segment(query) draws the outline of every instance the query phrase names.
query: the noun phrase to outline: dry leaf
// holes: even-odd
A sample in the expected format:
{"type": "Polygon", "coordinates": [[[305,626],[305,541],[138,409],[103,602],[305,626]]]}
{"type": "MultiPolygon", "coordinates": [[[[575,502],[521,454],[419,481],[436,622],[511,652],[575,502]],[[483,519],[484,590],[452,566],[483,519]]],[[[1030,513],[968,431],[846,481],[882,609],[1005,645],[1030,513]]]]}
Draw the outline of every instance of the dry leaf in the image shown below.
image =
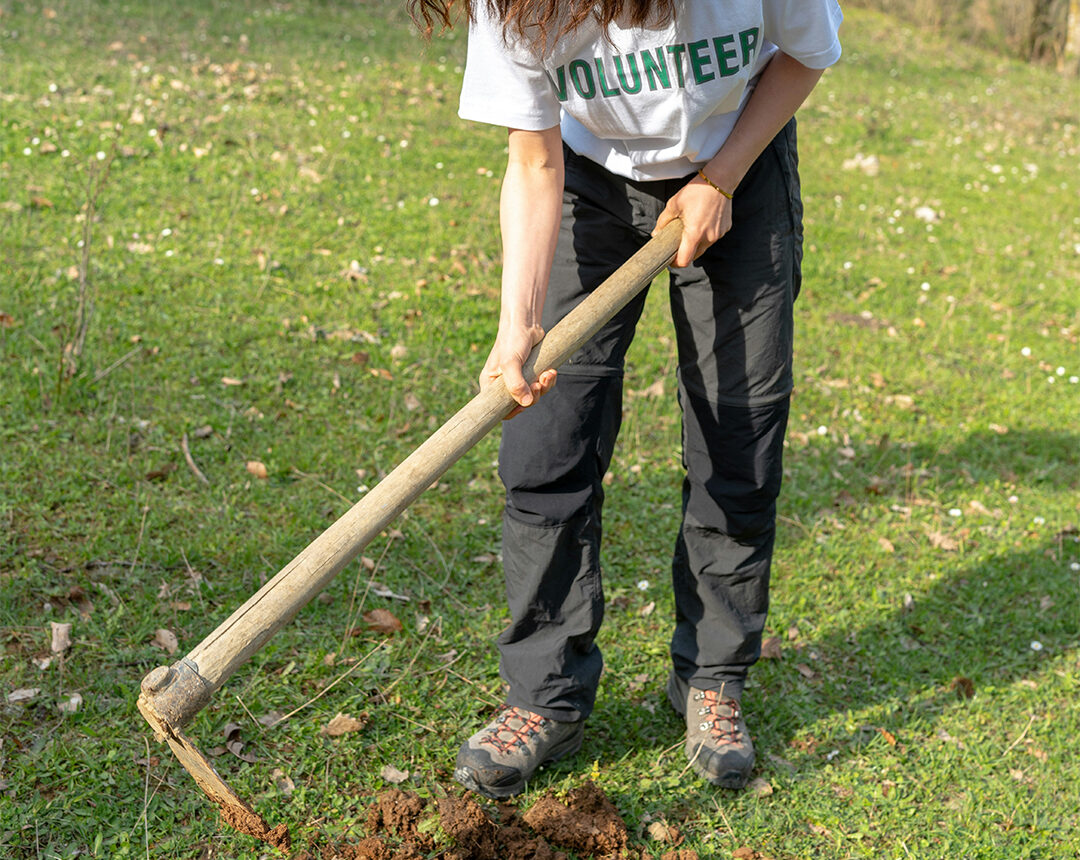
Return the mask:
{"type": "Polygon", "coordinates": [[[895,553],[895,548],[894,543],[883,537],[878,539],[878,544],[880,548],[884,551],[888,553],[895,553]]]}
{"type": "Polygon", "coordinates": [[[221,379],[222,384],[228,386],[240,386],[244,384],[243,380],[241,379],[226,376],[221,379]]]}
{"type": "Polygon", "coordinates": [[[414,411],[422,407],[422,405],[419,399],[411,392],[407,392],[404,396],[404,404],[407,411],[414,411]]]}
{"type": "Polygon", "coordinates": [[[390,765],[385,765],[381,770],[380,775],[385,781],[395,785],[398,785],[406,781],[410,775],[408,771],[402,771],[390,765]]]}
{"type": "Polygon", "coordinates": [[[895,747],[897,743],[895,735],[883,728],[877,729],[883,738],[890,746],[895,747]]]}
{"type": "Polygon", "coordinates": [[[283,795],[288,796],[294,791],[295,785],[289,776],[281,768],[275,768],[271,774],[271,778],[277,788],[283,795]]]}
{"type": "Polygon", "coordinates": [[[771,795],[775,792],[772,786],[765,778],[757,777],[747,785],[746,790],[753,795],[759,797],[766,797],[771,795]]]}
{"type": "Polygon", "coordinates": [[[929,533],[928,537],[932,546],[939,549],[950,552],[959,550],[959,543],[954,539],[940,532],[935,531],[929,533]]]}
{"type": "Polygon", "coordinates": [[[177,636],[171,631],[165,628],[159,628],[156,632],[151,644],[166,651],[170,655],[175,654],[178,649],[179,645],[177,636]]]}
{"type": "Polygon", "coordinates": [[[257,757],[252,753],[244,753],[244,744],[240,737],[241,731],[240,725],[235,723],[228,723],[225,728],[224,733],[226,740],[226,749],[239,759],[248,763],[253,763],[257,761],[257,757]]]}
{"type": "Polygon", "coordinates": [[[809,667],[805,664],[799,662],[795,667],[800,674],[806,679],[811,680],[816,677],[816,673],[809,667]]]}
{"type": "Polygon", "coordinates": [[[251,460],[246,462],[246,470],[257,478],[257,479],[264,480],[268,478],[268,471],[266,466],[260,461],[251,460]]]}
{"type": "Polygon", "coordinates": [[[70,714],[76,713],[83,701],[83,697],[78,693],[73,693],[67,701],[58,704],[58,709],[61,713],[70,714]]]}
{"type": "Polygon", "coordinates": [[[648,617],[655,611],[656,605],[655,601],[651,601],[644,606],[638,611],[639,617],[648,617]]]}
{"type": "Polygon", "coordinates": [[[279,711],[274,710],[263,715],[255,720],[260,724],[268,728],[272,727],[282,720],[283,716],[279,711]]]}
{"type": "Polygon", "coordinates": [[[6,695],[7,703],[17,703],[31,700],[40,693],[40,688],[19,688],[6,695]]]}
{"type": "Polygon", "coordinates": [[[676,845],[683,840],[677,827],[670,825],[664,820],[651,822],[647,828],[650,839],[658,842],[676,845]]]}
{"type": "Polygon", "coordinates": [[[52,634],[50,651],[57,655],[62,655],[72,644],[71,635],[72,623],[64,623],[50,622],[52,634]]]}
{"type": "Polygon", "coordinates": [[[371,589],[372,593],[380,597],[393,599],[405,602],[410,602],[410,598],[405,595],[396,593],[386,586],[376,582],[371,582],[371,589]]]}
{"type": "Polygon", "coordinates": [[[766,659],[781,659],[782,655],[781,641],[779,637],[772,636],[767,638],[762,642],[761,649],[761,658],[766,659]]]}
{"type": "Polygon", "coordinates": [[[972,699],[975,695],[975,687],[973,682],[970,678],[963,676],[956,676],[950,684],[950,689],[956,692],[959,698],[966,699],[972,699]]]}
{"type": "Polygon", "coordinates": [[[369,627],[377,632],[389,635],[401,631],[403,627],[402,623],[393,613],[388,610],[379,608],[364,613],[363,618],[369,627]]]}
{"type": "Polygon", "coordinates": [[[367,713],[363,713],[360,718],[355,718],[348,714],[340,712],[325,725],[321,731],[322,734],[331,737],[338,737],[348,733],[359,731],[367,724],[368,718],[367,713]]]}
{"type": "Polygon", "coordinates": [[[829,829],[823,825],[813,823],[809,823],[809,828],[812,832],[818,835],[827,837],[831,835],[831,833],[829,829]]]}

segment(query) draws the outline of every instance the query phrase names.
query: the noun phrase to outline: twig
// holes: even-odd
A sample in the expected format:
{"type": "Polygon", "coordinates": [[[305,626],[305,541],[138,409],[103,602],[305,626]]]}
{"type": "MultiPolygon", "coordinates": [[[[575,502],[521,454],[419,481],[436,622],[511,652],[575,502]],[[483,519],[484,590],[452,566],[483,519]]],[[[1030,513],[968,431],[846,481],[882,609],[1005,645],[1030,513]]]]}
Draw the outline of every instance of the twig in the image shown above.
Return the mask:
{"type": "Polygon", "coordinates": [[[318,700],[337,684],[344,679],[362,665],[370,657],[380,649],[384,647],[385,643],[380,642],[370,651],[355,663],[345,672],[324,688],[315,696],[309,700],[283,716],[266,728],[273,728],[283,723],[300,711],[304,709],[318,700]]]}
{"type": "Polygon", "coordinates": [[[184,432],[181,441],[181,449],[188,467],[199,481],[208,486],[210,482],[202,471],[198,467],[195,463],[191,454],[188,442],[188,437],[186,432],[184,432]]]}
{"type": "Polygon", "coordinates": [[[730,836],[733,842],[736,840],[736,836],[732,827],[722,807],[714,796],[713,801],[724,822],[730,836]]]}
{"type": "Polygon", "coordinates": [[[243,701],[241,697],[237,694],[235,694],[235,697],[240,704],[245,712],[256,726],[261,725],[243,701]]]}
{"type": "Polygon", "coordinates": [[[386,544],[372,570],[359,604],[354,614],[354,606],[356,606],[356,598],[360,577],[360,573],[364,568],[362,558],[359,563],[356,577],[350,600],[350,606],[347,615],[347,621],[343,635],[342,643],[339,650],[345,652],[346,644],[357,615],[361,612],[366,602],[366,598],[372,587],[375,575],[381,566],[383,560],[388,552],[393,539],[391,538],[386,544]]]}
{"type": "Polygon", "coordinates": [[[319,486],[340,499],[344,502],[351,508],[356,503],[317,478],[313,474],[306,473],[293,466],[292,471],[296,474],[304,478],[311,480],[319,486]]]}
{"type": "Polygon", "coordinates": [[[438,730],[428,725],[414,720],[404,715],[392,710],[389,711],[390,715],[410,723],[426,730],[432,733],[437,733],[438,730]]]}
{"type": "Polygon", "coordinates": [[[1021,734],[1016,738],[1002,754],[1002,759],[1010,752],[1024,739],[1036,718],[1034,712],[1030,717],[1028,722],[1021,734]]]}
{"type": "Polygon", "coordinates": [[[149,510],[149,506],[145,506],[143,509],[143,514],[134,555],[129,570],[129,577],[133,574],[137,562],[143,536],[146,519],[149,510]]]}
{"type": "Polygon", "coordinates": [[[478,689],[480,693],[488,698],[492,704],[497,705],[501,704],[500,701],[485,690],[475,681],[467,677],[452,669],[447,668],[446,671],[450,674],[471,685],[478,689]]]}
{"type": "Polygon", "coordinates": [[[683,743],[683,739],[679,738],[681,739],[662,751],[661,752],[656,761],[657,766],[659,766],[664,757],[683,743]]]}
{"type": "Polygon", "coordinates": [[[437,625],[431,623],[422,641],[407,666],[390,685],[386,690],[379,692],[383,699],[386,700],[390,691],[394,689],[409,673],[437,625]]]}
{"type": "Polygon", "coordinates": [[[144,736],[144,742],[146,749],[147,762],[145,779],[144,784],[144,806],[142,814],[144,826],[144,842],[146,857],[149,860],[150,855],[149,850],[148,816],[149,794],[150,762],[150,751],[147,738],[144,736]]]}
{"type": "Polygon", "coordinates": [[[94,384],[98,383],[143,350],[143,346],[138,346],[133,349],[104,369],[99,371],[94,375],[93,380],[94,384]]]}

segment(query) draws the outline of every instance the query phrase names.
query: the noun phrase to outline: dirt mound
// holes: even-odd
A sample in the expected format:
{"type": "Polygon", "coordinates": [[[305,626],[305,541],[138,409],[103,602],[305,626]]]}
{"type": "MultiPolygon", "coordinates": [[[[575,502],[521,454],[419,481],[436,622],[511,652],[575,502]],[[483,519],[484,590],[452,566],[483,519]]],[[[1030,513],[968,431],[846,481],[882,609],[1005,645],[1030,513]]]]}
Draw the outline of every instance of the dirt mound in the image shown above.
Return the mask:
{"type": "Polygon", "coordinates": [[[613,804],[594,783],[590,782],[569,793],[565,804],[549,794],[544,796],[524,814],[524,822],[552,842],[587,856],[604,857],[619,857],[627,846],[628,834],[626,826],[613,804]]]}
{"type": "MultiPolygon", "coordinates": [[[[392,789],[380,794],[369,808],[366,820],[367,836],[356,843],[328,846],[314,846],[293,856],[292,860],[422,860],[436,855],[441,860],[568,860],[562,849],[573,851],[578,857],[599,860],[624,860],[641,855],[628,848],[628,830],[613,804],[595,784],[588,782],[561,800],[548,792],[520,817],[512,806],[498,806],[494,820],[470,793],[462,797],[445,795],[433,803],[412,792],[392,789]]],[[[671,860],[697,860],[693,852],[671,854],[671,860]]]]}

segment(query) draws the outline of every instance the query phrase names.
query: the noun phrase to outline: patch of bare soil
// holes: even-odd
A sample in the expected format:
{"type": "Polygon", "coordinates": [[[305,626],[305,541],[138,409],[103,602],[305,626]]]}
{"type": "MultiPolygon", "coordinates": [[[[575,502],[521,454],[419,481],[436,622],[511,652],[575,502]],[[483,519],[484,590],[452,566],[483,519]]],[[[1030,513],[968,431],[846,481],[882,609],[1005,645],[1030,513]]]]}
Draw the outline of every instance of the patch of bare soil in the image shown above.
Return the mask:
{"type": "MultiPolygon", "coordinates": [[[[313,846],[293,856],[292,860],[464,860],[567,860],[566,849],[580,857],[595,860],[628,860],[641,855],[628,847],[628,830],[611,801],[590,781],[561,800],[548,792],[520,817],[512,806],[500,805],[491,817],[470,793],[461,797],[446,795],[433,802],[411,792],[394,789],[381,793],[369,807],[365,827],[367,835],[358,842],[331,846],[313,846]]],[[[698,860],[695,852],[672,852],[664,860],[698,860]]]]}

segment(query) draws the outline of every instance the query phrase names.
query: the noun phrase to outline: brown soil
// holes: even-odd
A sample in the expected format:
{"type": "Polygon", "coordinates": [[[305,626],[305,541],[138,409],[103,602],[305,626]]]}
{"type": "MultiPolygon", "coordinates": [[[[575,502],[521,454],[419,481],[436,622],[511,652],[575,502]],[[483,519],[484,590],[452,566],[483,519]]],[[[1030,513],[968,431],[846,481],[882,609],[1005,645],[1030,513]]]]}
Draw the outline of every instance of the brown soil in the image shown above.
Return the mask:
{"type": "Polygon", "coordinates": [[[626,826],[611,802],[594,783],[589,782],[569,793],[565,804],[547,793],[523,815],[524,822],[553,843],[564,846],[580,854],[602,858],[618,858],[627,846],[628,835],[626,826]]]}
{"type": "MultiPolygon", "coordinates": [[[[590,781],[569,794],[563,802],[548,792],[520,817],[512,806],[502,805],[490,816],[471,794],[443,796],[433,803],[412,792],[391,789],[379,795],[368,809],[366,821],[367,836],[356,843],[329,846],[314,845],[293,856],[292,860],[423,860],[432,856],[444,860],[568,860],[563,848],[574,852],[578,857],[599,860],[626,860],[640,856],[638,851],[627,848],[628,830],[610,800],[590,781]]],[[[681,851],[665,855],[664,860],[698,860],[695,852],[681,851]]]]}

